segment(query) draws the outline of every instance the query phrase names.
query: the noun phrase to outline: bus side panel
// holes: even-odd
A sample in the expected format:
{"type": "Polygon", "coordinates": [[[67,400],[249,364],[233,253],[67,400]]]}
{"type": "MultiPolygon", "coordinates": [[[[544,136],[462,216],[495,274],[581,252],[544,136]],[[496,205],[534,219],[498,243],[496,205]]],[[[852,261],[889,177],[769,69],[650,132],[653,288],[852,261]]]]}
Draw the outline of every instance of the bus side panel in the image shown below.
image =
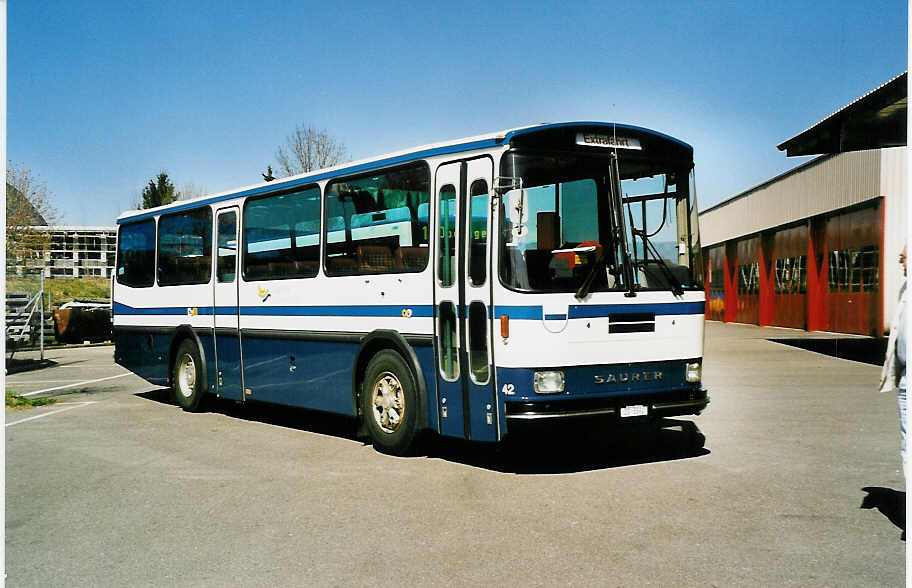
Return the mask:
{"type": "Polygon", "coordinates": [[[119,329],[115,327],[113,331],[113,336],[115,348],[115,362],[153,384],[168,385],[168,353],[172,335],[161,332],[119,329]]]}
{"type": "Polygon", "coordinates": [[[214,336],[211,329],[197,329],[196,334],[199,340],[200,348],[200,352],[206,366],[207,378],[207,393],[216,393],[217,389],[217,369],[215,353],[214,336]]]}
{"type": "Polygon", "coordinates": [[[354,416],[351,398],[351,371],[359,347],[358,343],[312,341],[290,338],[272,338],[244,336],[242,345],[244,362],[244,379],[247,399],[320,410],[354,416]]]}
{"type": "Polygon", "coordinates": [[[427,397],[425,398],[427,413],[427,425],[429,429],[439,432],[438,411],[438,404],[436,388],[436,368],[435,355],[433,346],[412,346],[418,360],[423,376],[427,397]]]}

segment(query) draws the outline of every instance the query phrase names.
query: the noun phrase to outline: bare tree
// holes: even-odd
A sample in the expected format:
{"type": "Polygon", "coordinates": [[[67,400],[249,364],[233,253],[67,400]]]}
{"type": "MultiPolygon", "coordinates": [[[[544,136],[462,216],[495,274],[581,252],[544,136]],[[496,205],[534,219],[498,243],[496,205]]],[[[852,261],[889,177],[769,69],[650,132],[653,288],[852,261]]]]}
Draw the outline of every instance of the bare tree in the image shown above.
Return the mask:
{"type": "Polygon", "coordinates": [[[346,153],[346,149],[343,143],[335,138],[330,136],[325,129],[321,130],[310,126],[298,125],[293,134],[287,137],[285,146],[280,146],[275,154],[280,170],[287,176],[300,174],[317,169],[333,166],[343,162],[346,153]]]}
{"type": "Polygon", "coordinates": [[[198,186],[191,182],[186,182],[177,193],[177,200],[190,200],[202,197],[208,193],[206,189],[203,187],[198,186]]]}
{"type": "Polygon", "coordinates": [[[46,183],[38,178],[30,169],[13,162],[8,162],[6,184],[6,217],[7,221],[6,232],[7,245],[6,252],[8,265],[29,265],[38,261],[49,248],[50,233],[37,227],[45,225],[53,225],[59,222],[58,210],[52,204],[53,195],[48,189],[46,183]]]}

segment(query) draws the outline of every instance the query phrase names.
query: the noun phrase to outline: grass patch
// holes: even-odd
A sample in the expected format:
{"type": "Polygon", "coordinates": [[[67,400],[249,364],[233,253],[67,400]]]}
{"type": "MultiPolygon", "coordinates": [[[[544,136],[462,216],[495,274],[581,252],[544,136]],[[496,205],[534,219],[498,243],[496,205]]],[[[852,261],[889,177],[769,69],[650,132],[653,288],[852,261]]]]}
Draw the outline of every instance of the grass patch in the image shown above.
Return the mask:
{"type": "MultiPolygon", "coordinates": [[[[110,280],[106,278],[80,278],[76,279],[45,279],[45,291],[50,297],[50,304],[55,307],[74,299],[93,300],[110,300],[110,280]]],[[[28,277],[26,278],[8,278],[6,288],[7,292],[16,293],[25,293],[32,295],[40,289],[40,278],[28,277]]]]}
{"type": "Polygon", "coordinates": [[[56,402],[56,399],[52,398],[26,398],[12,392],[6,391],[6,406],[15,409],[21,409],[38,406],[43,406],[52,404],[56,402]]]}

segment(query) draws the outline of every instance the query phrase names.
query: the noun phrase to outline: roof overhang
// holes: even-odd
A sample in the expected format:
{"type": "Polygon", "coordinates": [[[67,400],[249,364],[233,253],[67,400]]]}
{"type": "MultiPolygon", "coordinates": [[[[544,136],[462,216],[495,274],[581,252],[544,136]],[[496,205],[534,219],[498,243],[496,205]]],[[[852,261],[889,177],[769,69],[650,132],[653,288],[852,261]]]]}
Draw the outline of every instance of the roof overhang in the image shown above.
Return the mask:
{"type": "Polygon", "coordinates": [[[778,149],[786,152],[788,156],[799,156],[827,154],[906,145],[907,97],[907,72],[904,72],[845,106],[804,131],[778,145],[778,149]]]}

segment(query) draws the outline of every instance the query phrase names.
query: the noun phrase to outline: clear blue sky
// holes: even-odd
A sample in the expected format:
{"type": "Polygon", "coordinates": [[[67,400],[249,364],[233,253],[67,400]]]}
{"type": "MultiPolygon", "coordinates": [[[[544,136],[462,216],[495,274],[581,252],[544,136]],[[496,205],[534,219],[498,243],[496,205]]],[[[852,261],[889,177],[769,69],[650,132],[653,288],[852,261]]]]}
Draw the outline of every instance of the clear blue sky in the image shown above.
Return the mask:
{"type": "Polygon", "coordinates": [[[906,69],[907,8],[905,0],[850,2],[509,2],[412,3],[143,1],[15,1],[8,3],[8,155],[45,179],[67,224],[109,224],[138,198],[140,190],[160,170],[166,170],[177,186],[190,182],[214,192],[254,183],[297,122],[325,128],[345,143],[351,158],[367,157],[411,146],[540,122],[599,120],[636,124],[664,132],[694,145],[702,209],[798,164],[774,146],[906,69]]]}

